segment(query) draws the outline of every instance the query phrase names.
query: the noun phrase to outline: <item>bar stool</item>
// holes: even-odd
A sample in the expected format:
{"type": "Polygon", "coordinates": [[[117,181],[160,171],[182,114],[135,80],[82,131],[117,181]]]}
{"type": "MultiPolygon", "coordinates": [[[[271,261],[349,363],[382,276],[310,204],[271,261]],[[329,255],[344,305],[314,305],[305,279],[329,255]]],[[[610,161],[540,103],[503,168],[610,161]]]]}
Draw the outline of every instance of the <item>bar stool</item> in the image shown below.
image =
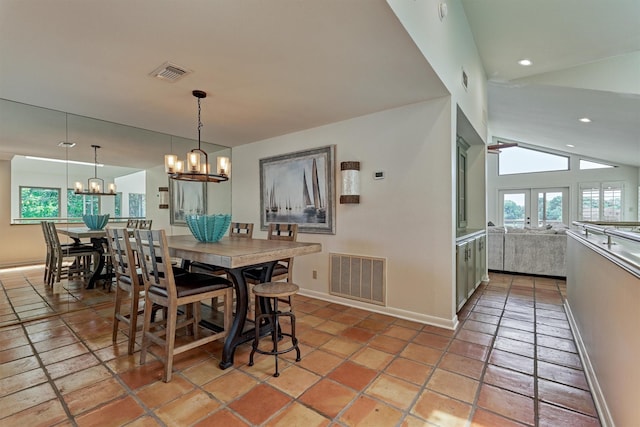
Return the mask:
{"type": "Polygon", "coordinates": [[[296,294],[300,290],[298,286],[290,282],[267,282],[254,286],[252,291],[255,296],[255,337],[250,355],[249,366],[253,366],[253,359],[256,352],[262,354],[275,356],[275,370],[274,377],[279,377],[278,364],[278,355],[294,350],[296,350],[296,361],[301,361],[301,356],[300,351],[295,333],[295,314],[291,311],[281,312],[278,308],[278,298],[288,298],[296,294]],[[273,349],[269,351],[259,349],[260,329],[261,324],[264,320],[268,320],[272,327],[271,334],[273,345],[273,349]],[[280,330],[279,317],[286,316],[290,318],[291,322],[291,333],[285,333],[280,330]],[[291,338],[292,345],[286,349],[278,350],[278,342],[283,336],[287,336],[291,338]],[[264,314],[261,307],[265,307],[267,312],[264,314]],[[271,302],[264,300],[269,299],[271,302]]]}

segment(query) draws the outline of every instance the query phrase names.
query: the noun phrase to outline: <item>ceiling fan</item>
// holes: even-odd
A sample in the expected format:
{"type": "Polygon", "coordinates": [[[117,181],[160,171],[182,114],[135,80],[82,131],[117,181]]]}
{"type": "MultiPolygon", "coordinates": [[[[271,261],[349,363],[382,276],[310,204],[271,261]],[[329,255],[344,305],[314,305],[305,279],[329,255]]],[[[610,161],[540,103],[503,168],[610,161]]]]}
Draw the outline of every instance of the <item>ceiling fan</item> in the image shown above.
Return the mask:
{"type": "Polygon", "coordinates": [[[491,145],[487,146],[488,153],[493,154],[499,154],[503,148],[517,147],[518,145],[519,144],[515,143],[497,142],[499,143],[491,145]]]}

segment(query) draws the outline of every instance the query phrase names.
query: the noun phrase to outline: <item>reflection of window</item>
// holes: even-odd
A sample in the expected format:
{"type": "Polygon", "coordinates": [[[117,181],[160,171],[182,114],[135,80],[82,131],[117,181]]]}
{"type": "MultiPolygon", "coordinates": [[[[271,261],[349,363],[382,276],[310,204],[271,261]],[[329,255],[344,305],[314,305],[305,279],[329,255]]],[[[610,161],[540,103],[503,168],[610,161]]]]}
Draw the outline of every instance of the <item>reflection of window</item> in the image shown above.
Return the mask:
{"type": "Polygon", "coordinates": [[[20,198],[20,218],[46,218],[59,217],[60,213],[60,188],[55,188],[33,187],[19,186],[20,198]]]}
{"type": "Polygon", "coordinates": [[[465,229],[467,225],[467,175],[467,161],[469,145],[467,143],[462,137],[458,136],[457,143],[457,225],[458,229],[465,229]]]}
{"type": "Polygon", "coordinates": [[[121,217],[122,215],[122,192],[117,192],[115,198],[115,217],[121,217]]]}
{"type": "Polygon", "coordinates": [[[558,155],[521,147],[512,147],[507,149],[503,149],[499,154],[499,175],[517,174],[522,173],[543,172],[569,170],[569,157],[558,155]]]}
{"type": "Polygon", "coordinates": [[[622,221],[623,199],[623,184],[618,182],[613,183],[598,183],[580,184],[580,220],[587,221],[622,221]]]}
{"type": "Polygon", "coordinates": [[[100,201],[99,196],[93,195],[76,194],[73,189],[67,189],[67,217],[71,218],[80,217],[86,214],[100,214],[100,201]]]}
{"type": "Polygon", "coordinates": [[[129,193],[129,217],[145,217],[145,193],[129,193]]]}

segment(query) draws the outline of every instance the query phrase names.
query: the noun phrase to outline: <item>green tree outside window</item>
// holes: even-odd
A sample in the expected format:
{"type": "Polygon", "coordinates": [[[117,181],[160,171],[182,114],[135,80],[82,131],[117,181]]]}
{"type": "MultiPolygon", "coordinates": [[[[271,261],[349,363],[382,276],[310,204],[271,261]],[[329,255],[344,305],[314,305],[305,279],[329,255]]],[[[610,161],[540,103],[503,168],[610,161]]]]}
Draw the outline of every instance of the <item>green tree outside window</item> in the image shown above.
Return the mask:
{"type": "Polygon", "coordinates": [[[77,218],[81,217],[85,214],[100,214],[100,203],[99,196],[93,195],[76,194],[73,189],[67,189],[67,216],[70,218],[77,218]]]}
{"type": "Polygon", "coordinates": [[[20,218],[54,218],[60,216],[60,188],[25,187],[19,187],[20,195],[20,218]]]}
{"type": "Polygon", "coordinates": [[[129,193],[129,217],[138,217],[145,218],[145,193],[129,193]]]}

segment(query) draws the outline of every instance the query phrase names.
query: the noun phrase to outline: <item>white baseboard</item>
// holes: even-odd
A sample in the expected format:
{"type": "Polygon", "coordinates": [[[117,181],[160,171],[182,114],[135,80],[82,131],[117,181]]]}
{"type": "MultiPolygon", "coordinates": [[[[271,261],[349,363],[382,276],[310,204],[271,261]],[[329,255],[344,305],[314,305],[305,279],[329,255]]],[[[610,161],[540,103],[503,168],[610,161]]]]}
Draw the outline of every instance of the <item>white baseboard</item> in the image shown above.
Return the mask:
{"type": "Polygon", "coordinates": [[[565,300],[564,306],[577,346],[578,351],[583,365],[588,383],[590,387],[602,427],[616,427],[607,405],[605,397],[600,386],[583,340],[573,315],[568,301],[565,300]]]}
{"type": "Polygon", "coordinates": [[[328,294],[310,290],[300,289],[299,294],[305,296],[351,307],[362,309],[368,311],[387,315],[407,320],[451,330],[455,330],[458,325],[458,320],[456,315],[453,319],[446,319],[394,308],[379,306],[355,300],[346,299],[328,294]]]}

